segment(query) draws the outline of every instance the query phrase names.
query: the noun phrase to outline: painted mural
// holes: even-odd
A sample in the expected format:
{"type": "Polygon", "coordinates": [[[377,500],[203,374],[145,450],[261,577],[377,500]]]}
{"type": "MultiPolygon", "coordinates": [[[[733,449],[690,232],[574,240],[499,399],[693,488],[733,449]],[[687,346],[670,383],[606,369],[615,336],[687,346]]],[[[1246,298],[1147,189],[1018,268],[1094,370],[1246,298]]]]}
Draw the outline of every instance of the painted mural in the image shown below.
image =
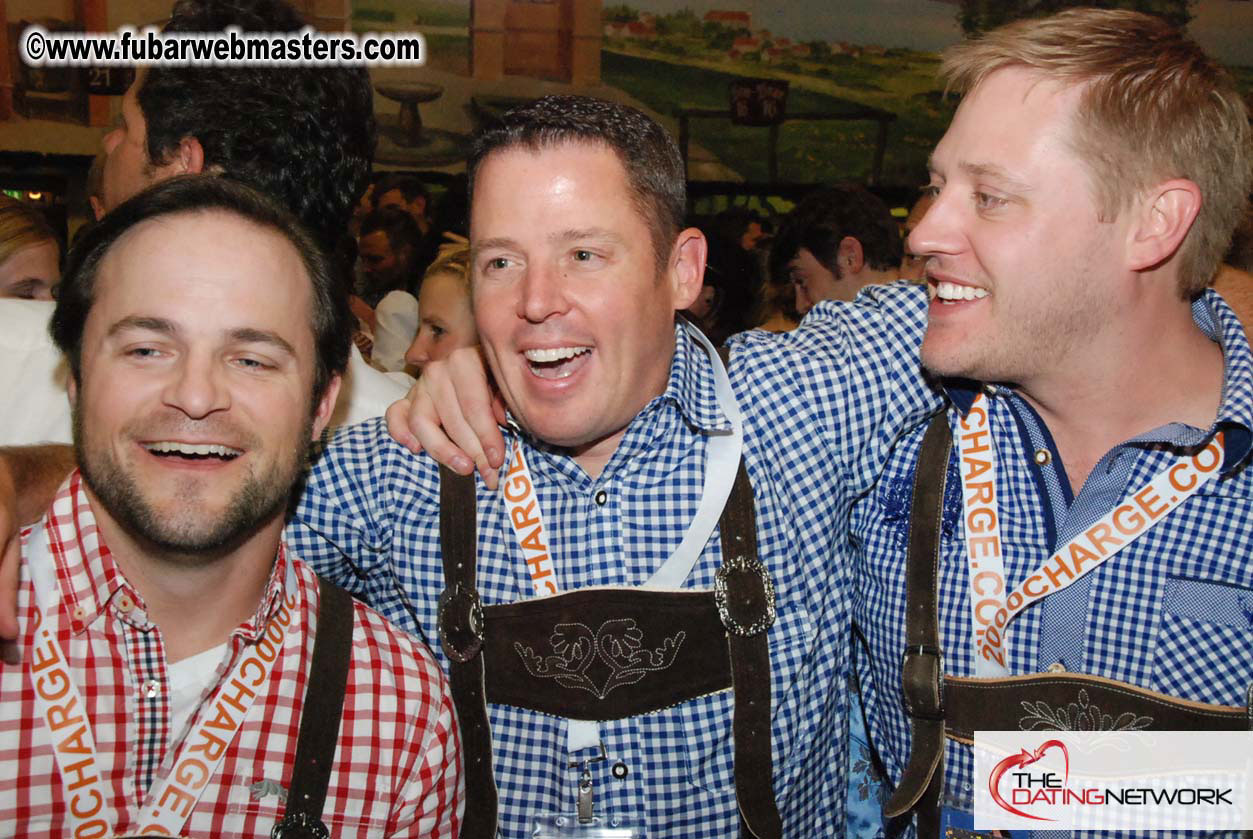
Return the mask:
{"type": "MultiPolygon", "coordinates": [[[[846,0],[842,2],[723,0],[295,0],[319,29],[367,31],[419,31],[426,37],[427,63],[421,68],[375,68],[376,112],[383,128],[377,161],[381,167],[457,172],[474,127],[515,102],[552,91],[576,91],[634,103],[660,118],[683,141],[691,180],[756,183],[810,183],[853,178],[886,187],[916,185],[925,177],[925,161],[955,107],[936,86],[937,51],[967,34],[1044,5],[1043,0],[846,0]],[[751,125],[731,118],[750,99],[759,110],[765,95],[774,125],[751,125]]],[[[90,156],[116,113],[125,76],[73,71],[38,71],[22,66],[15,56],[16,36],[25,22],[38,21],[52,28],[107,28],[160,21],[168,0],[0,0],[7,25],[0,36],[10,60],[0,67],[0,151],[90,156]]],[[[1146,8],[1185,22],[1198,40],[1233,69],[1245,91],[1253,91],[1253,3],[1248,0],[1139,0],[1120,4],[1146,8]]]]}

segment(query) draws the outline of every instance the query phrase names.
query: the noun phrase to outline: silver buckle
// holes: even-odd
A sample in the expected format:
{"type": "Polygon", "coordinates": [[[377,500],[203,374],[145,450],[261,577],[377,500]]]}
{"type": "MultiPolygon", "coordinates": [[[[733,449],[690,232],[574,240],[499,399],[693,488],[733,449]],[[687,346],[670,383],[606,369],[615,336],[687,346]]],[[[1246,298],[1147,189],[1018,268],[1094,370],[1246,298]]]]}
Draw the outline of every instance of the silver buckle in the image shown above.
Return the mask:
{"type": "Polygon", "coordinates": [[[452,660],[458,663],[465,663],[471,660],[480,652],[484,639],[484,616],[478,592],[472,589],[467,589],[458,582],[441,593],[438,610],[438,623],[441,645],[446,655],[452,660]],[[450,640],[449,623],[451,609],[454,627],[467,630],[471,636],[469,644],[463,649],[450,640]]]}
{"type": "Polygon", "coordinates": [[[757,560],[742,554],[737,554],[729,558],[725,558],[721,567],[716,571],[714,592],[716,604],[721,621],[727,630],[742,637],[749,637],[764,631],[772,625],[776,617],[776,602],[774,586],[764,566],[757,560]],[[747,626],[740,624],[731,614],[729,599],[728,576],[732,573],[753,573],[760,580],[765,607],[763,613],[747,626]]]}

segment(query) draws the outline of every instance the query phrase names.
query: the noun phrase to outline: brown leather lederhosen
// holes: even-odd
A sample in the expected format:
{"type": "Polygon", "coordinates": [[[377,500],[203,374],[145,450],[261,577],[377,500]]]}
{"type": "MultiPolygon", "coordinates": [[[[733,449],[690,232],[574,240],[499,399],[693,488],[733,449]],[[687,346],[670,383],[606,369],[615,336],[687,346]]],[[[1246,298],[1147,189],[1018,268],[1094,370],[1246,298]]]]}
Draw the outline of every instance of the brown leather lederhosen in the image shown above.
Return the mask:
{"type": "Polygon", "coordinates": [[[912,721],[912,742],[909,761],[897,788],[882,809],[889,819],[917,810],[919,837],[930,839],[939,835],[939,804],[943,783],[943,757],[946,738],[971,745],[975,730],[1017,730],[1027,708],[1059,709],[1074,705],[1116,725],[1120,718],[1143,730],[1253,730],[1253,684],[1245,707],[1205,704],[1168,696],[1135,685],[1091,675],[1071,673],[1042,673],[999,678],[954,677],[944,674],[938,627],[938,582],[939,540],[945,484],[951,447],[951,432],[945,411],[934,417],[922,441],[914,484],[907,564],[906,646],[902,663],[902,683],[905,707],[912,721]]]}
{"type": "Polygon", "coordinates": [[[719,523],[723,558],[715,591],[654,591],[626,588],[595,588],[483,608],[476,589],[475,481],[441,468],[441,544],[446,587],[439,606],[440,640],[449,661],[451,689],[461,728],[466,784],[466,806],[461,835],[464,839],[486,839],[496,834],[497,794],[492,767],[491,738],[486,706],[488,702],[511,705],[571,719],[605,721],[647,713],[733,687],[734,776],[742,835],[763,839],[780,839],[781,823],[772,792],[770,686],[767,631],[774,618],[774,592],[768,574],[758,560],[751,488],[742,461],[719,523]]]}

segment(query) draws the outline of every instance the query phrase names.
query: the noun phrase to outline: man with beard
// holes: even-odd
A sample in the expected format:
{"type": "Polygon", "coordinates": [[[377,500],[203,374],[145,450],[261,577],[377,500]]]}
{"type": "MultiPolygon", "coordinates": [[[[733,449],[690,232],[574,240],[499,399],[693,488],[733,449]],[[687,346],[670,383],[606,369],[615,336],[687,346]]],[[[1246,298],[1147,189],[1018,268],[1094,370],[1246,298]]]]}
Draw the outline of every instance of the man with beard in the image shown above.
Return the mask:
{"type": "Polygon", "coordinates": [[[0,835],[35,837],[135,834],[256,836],[280,823],[288,837],[324,823],[338,836],[456,836],[461,804],[459,746],[444,677],[428,650],[338,589],[324,584],[279,542],[290,494],[303,468],[310,442],[328,423],[348,354],[349,326],[345,292],[324,254],[289,215],[251,189],[221,179],[192,176],[167,181],[120,205],[83,238],[72,254],[53,320],[52,335],[69,360],[76,470],[62,486],[42,521],[23,533],[19,617],[24,665],[0,669],[4,722],[0,724],[0,835]]]}

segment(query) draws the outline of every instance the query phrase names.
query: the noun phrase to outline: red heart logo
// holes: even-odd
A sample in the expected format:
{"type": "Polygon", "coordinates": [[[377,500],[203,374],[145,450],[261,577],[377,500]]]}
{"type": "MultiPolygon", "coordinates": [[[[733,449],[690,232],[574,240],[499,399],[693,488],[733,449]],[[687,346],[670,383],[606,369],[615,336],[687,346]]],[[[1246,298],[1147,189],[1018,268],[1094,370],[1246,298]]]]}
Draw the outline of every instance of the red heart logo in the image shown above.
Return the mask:
{"type": "Polygon", "coordinates": [[[1028,819],[1053,821],[1053,819],[1028,813],[1018,809],[1004,800],[999,791],[999,781],[1009,769],[1025,767],[1040,760],[1046,752],[1053,748],[1060,749],[1064,758],[1065,766],[1064,789],[1068,783],[1069,765],[1069,757],[1066,745],[1060,740],[1049,740],[1040,744],[1033,753],[1024,748],[1019,754],[1011,755],[998,763],[989,776],[989,789],[993,799],[1000,807],[1011,813],[1028,819]]]}

